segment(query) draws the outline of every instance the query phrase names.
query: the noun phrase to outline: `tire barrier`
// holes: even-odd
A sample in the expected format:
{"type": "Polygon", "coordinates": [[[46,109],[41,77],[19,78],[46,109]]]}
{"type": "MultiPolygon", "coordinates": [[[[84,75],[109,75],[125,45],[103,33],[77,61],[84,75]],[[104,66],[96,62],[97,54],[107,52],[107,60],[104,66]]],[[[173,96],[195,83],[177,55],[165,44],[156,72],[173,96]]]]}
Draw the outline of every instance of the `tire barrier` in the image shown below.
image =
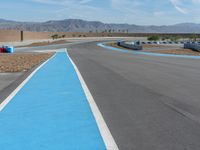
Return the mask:
{"type": "Polygon", "coordinates": [[[155,42],[149,41],[142,41],[141,43],[145,45],[146,44],[157,44],[155,45],[160,44],[170,44],[168,45],[173,44],[185,44],[192,43],[195,44],[193,43],[200,44],[200,42],[192,42],[178,41],[180,42],[176,41],[178,42],[168,41],[159,41],[155,42]]]}
{"type": "Polygon", "coordinates": [[[185,49],[193,49],[191,50],[199,51],[200,53],[200,44],[198,43],[185,43],[184,46],[185,49]]]}
{"type": "Polygon", "coordinates": [[[178,44],[183,44],[185,49],[191,49],[197,51],[199,51],[200,53],[200,42],[184,42],[186,41],[174,42],[170,41],[168,42],[164,41],[160,41],[154,42],[149,41],[143,42],[145,41],[139,42],[141,41],[134,42],[118,41],[117,44],[119,46],[130,49],[135,50],[141,50],[143,49],[143,45],[150,44],[157,45],[161,44],[161,45],[165,44],[163,45],[167,44],[165,45],[178,44]]]}
{"type": "Polygon", "coordinates": [[[0,53],[14,53],[14,47],[8,46],[4,46],[0,47],[0,53]]]}
{"type": "Polygon", "coordinates": [[[7,50],[3,47],[0,47],[0,53],[5,53],[6,51],[7,50]]]}
{"type": "Polygon", "coordinates": [[[137,42],[128,43],[124,41],[118,41],[117,44],[119,46],[130,49],[135,50],[142,50],[143,48],[143,47],[139,41],[137,42]]]}

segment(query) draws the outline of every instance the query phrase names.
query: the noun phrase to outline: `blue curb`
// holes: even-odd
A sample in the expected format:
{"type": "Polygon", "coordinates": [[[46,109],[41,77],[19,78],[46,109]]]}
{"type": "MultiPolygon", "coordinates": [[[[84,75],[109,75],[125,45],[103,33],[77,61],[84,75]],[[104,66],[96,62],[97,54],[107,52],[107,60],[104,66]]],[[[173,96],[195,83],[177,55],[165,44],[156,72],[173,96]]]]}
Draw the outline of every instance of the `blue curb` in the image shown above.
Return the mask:
{"type": "Polygon", "coordinates": [[[54,57],[41,68],[36,73],[16,95],[4,109],[0,113],[0,149],[3,150],[81,150],[106,150],[105,145],[101,136],[94,117],[86,97],[74,68],[65,52],[61,53],[57,53],[55,57],[54,57]]]}
{"type": "Polygon", "coordinates": [[[167,54],[154,53],[150,52],[146,52],[134,51],[122,49],[109,46],[105,45],[107,43],[99,43],[96,45],[110,50],[117,51],[125,53],[138,54],[153,56],[166,57],[182,58],[196,59],[200,59],[200,56],[195,56],[183,55],[167,54]]]}

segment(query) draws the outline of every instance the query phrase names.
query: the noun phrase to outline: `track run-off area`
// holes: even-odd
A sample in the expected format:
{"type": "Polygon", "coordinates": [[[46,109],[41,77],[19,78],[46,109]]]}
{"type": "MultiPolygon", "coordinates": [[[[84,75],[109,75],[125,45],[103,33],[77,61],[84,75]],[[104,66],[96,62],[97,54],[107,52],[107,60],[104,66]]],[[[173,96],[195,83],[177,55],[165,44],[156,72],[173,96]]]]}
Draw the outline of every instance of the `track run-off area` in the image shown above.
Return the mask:
{"type": "Polygon", "coordinates": [[[1,109],[0,114],[0,146],[2,150],[19,150],[23,149],[36,150],[42,150],[46,149],[51,150],[60,149],[58,150],[75,149],[79,149],[92,150],[96,149],[100,150],[111,149],[118,149],[114,142],[106,126],[103,121],[102,117],[96,106],[94,101],[91,101],[91,97],[87,100],[88,93],[86,85],[81,81],[79,80],[80,74],[78,74],[73,62],[68,55],[67,52],[57,52],[52,58],[38,68],[35,72],[31,74],[28,80],[23,85],[19,86],[16,92],[9,97],[0,105],[1,109]],[[98,122],[102,125],[97,125],[98,122]]]}
{"type": "MultiPolygon", "coordinates": [[[[46,51],[64,48],[67,48],[69,57],[64,52],[58,53],[36,72],[32,77],[0,112],[0,145],[3,150],[12,149],[16,146],[20,149],[79,149],[83,150],[92,149],[99,150],[104,149],[117,150],[115,149],[126,150],[199,150],[200,144],[200,95],[199,91],[200,83],[200,62],[199,57],[169,55],[127,51],[125,50],[106,47],[105,45],[99,45],[100,41],[95,42],[86,42],[75,44],[67,44],[41,47],[17,49],[17,51],[46,51]]],[[[109,41],[106,40],[101,43],[109,41]]]]}

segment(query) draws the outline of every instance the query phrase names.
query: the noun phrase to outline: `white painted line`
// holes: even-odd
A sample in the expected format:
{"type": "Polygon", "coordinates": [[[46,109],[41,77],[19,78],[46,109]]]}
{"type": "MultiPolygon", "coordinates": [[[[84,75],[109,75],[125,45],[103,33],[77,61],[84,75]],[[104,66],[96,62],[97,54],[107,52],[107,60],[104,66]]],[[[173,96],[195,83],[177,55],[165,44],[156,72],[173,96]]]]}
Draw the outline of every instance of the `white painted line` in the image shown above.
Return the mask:
{"type": "Polygon", "coordinates": [[[66,52],[67,56],[71,62],[76,72],[81,83],[82,87],[84,91],[90,106],[96,121],[102,137],[104,141],[105,145],[107,149],[108,150],[119,150],[119,149],[109,129],[105,122],[101,113],[98,107],[95,102],[95,101],[86,84],[78,68],[70,57],[66,48],[66,52]]]}
{"type": "Polygon", "coordinates": [[[36,72],[44,66],[49,60],[53,58],[56,54],[53,55],[53,56],[43,63],[32,72],[19,86],[5,99],[0,105],[0,113],[13,98],[23,87],[33,76],[36,72]]]}

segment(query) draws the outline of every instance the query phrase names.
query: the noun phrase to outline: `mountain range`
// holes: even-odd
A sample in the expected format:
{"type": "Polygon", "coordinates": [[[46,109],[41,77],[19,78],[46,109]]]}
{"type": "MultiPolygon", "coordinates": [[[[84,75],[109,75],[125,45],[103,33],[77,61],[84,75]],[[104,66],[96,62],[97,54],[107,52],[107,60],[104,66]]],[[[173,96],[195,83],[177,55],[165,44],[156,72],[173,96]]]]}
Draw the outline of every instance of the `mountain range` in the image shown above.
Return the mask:
{"type": "Polygon", "coordinates": [[[148,26],[143,26],[131,24],[124,24],[104,23],[97,21],[88,21],[77,19],[54,20],[53,20],[45,22],[23,22],[0,19],[0,29],[13,30],[35,31],[40,32],[92,32],[103,32],[108,31],[115,32],[119,32],[140,33],[200,33],[200,24],[190,23],[184,23],[172,25],[154,26],[156,25],[148,26]]]}

